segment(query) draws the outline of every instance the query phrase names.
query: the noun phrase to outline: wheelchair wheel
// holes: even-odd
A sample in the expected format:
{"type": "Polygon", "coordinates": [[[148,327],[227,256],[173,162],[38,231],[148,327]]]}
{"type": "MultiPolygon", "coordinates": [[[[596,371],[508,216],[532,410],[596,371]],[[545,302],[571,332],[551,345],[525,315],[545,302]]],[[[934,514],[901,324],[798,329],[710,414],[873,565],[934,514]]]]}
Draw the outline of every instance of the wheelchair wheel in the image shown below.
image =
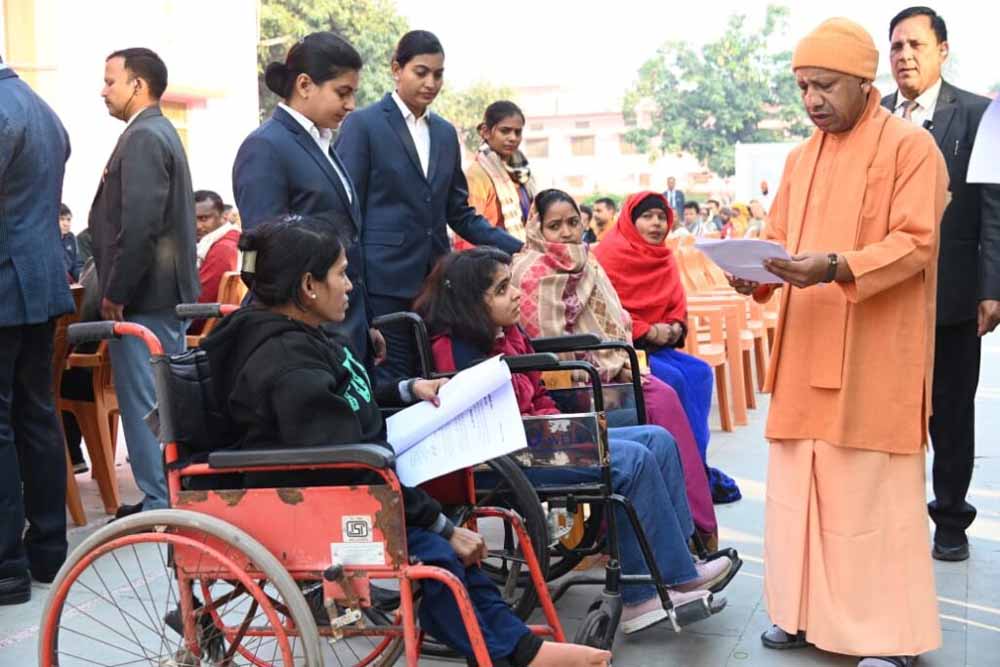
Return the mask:
{"type": "MultiPolygon", "coordinates": [[[[549,536],[547,519],[538,495],[521,468],[511,457],[504,456],[488,461],[490,484],[485,488],[479,489],[479,477],[477,473],[477,506],[496,506],[514,510],[521,518],[528,534],[543,577],[549,580],[549,536]]],[[[480,531],[485,537],[490,550],[490,557],[482,563],[482,568],[499,586],[505,599],[520,618],[527,619],[538,603],[538,595],[532,583],[515,533],[509,524],[498,519],[479,519],[480,531]]]]}
{"type": "Polygon", "coordinates": [[[613,619],[603,605],[589,612],[578,629],[574,639],[574,643],[610,651],[613,640],[617,628],[612,627],[613,619]]]}
{"type": "Polygon", "coordinates": [[[245,532],[214,517],[180,510],[159,510],[139,514],[116,521],[93,534],[72,553],[55,579],[43,615],[39,652],[41,667],[84,665],[147,665],[155,667],[213,667],[217,665],[266,667],[323,666],[317,625],[297,584],[274,556],[245,532]]]}

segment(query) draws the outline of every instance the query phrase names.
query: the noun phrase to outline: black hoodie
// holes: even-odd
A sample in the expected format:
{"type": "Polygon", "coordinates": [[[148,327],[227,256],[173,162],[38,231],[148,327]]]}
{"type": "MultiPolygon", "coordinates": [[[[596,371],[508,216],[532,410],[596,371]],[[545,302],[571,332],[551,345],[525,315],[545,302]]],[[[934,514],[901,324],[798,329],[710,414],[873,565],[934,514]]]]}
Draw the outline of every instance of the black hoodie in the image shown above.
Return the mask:
{"type": "MultiPolygon", "coordinates": [[[[363,364],[353,356],[344,339],[326,333],[320,329],[258,307],[241,308],[224,319],[201,344],[207,355],[220,404],[226,407],[239,438],[236,447],[244,449],[287,447],[305,447],[352,443],[379,443],[391,449],[386,440],[385,424],[377,402],[400,404],[399,390],[394,386],[373,390],[363,364]]],[[[441,514],[441,506],[422,489],[404,488],[404,502],[407,524],[446,533],[450,527],[441,514]]]]}

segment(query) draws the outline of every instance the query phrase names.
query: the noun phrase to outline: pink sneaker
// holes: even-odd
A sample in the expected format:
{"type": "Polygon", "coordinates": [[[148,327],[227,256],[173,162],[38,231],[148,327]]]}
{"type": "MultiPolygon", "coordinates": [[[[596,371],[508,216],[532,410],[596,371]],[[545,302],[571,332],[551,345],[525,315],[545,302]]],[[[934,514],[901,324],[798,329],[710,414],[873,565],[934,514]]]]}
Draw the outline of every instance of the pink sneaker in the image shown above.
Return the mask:
{"type": "Polygon", "coordinates": [[[733,566],[732,560],[726,555],[709,561],[696,561],[695,566],[698,576],[690,581],[672,587],[678,591],[689,592],[699,590],[708,590],[728,576],[733,566]]]}
{"type": "MultiPolygon", "coordinates": [[[[660,598],[656,596],[642,603],[635,605],[623,605],[620,628],[627,635],[646,629],[667,619],[669,614],[663,608],[660,598]]],[[[672,604],[676,607],[698,600],[708,594],[704,591],[686,592],[670,590],[668,594],[672,604]]]]}

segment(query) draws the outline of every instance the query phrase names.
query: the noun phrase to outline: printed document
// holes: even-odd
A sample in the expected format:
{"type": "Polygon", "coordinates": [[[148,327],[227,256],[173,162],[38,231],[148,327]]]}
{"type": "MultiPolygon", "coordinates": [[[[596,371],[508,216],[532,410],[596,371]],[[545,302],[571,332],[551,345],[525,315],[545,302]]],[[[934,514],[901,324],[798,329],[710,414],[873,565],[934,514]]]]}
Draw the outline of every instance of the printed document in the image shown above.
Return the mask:
{"type": "Polygon", "coordinates": [[[390,417],[387,421],[387,438],[396,455],[396,474],[404,485],[415,486],[429,480],[528,447],[509,368],[499,355],[458,373],[439,390],[440,405],[436,407],[428,402],[422,401],[390,417]]]}

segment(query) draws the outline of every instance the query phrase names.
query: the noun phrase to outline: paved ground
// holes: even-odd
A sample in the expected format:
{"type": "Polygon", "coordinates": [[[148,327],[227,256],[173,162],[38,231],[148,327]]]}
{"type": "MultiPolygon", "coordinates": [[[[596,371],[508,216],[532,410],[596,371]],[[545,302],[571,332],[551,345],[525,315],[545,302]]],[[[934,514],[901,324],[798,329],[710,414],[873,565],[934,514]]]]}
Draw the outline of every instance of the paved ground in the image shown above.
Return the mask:
{"type": "MultiPolygon", "coordinates": [[[[766,397],[751,418],[751,424],[731,434],[715,433],[710,454],[713,463],[738,479],[745,498],[738,503],[717,508],[722,529],[721,543],[738,548],[747,564],[726,591],[729,607],[722,613],[676,635],[662,627],[629,639],[620,636],[615,646],[615,665],[633,667],[674,665],[688,667],[738,667],[747,666],[792,667],[822,666],[849,667],[856,661],[811,650],[783,653],[764,650],[757,637],[769,624],[762,594],[762,553],[764,482],[767,451],[761,436],[767,405],[766,397]]],[[[1000,334],[995,334],[984,347],[982,380],[978,401],[978,454],[971,498],[980,513],[971,531],[972,557],[967,563],[935,565],[944,637],[944,648],[921,659],[923,667],[983,667],[1000,664],[1000,465],[1000,442],[995,435],[1000,429],[1000,334]]],[[[0,667],[35,665],[38,625],[48,587],[36,584],[31,604],[14,607],[0,607],[0,667]]],[[[92,523],[70,531],[71,547],[106,521],[99,511],[95,484],[85,476],[79,477],[92,523]]],[[[558,609],[571,636],[594,592],[577,589],[562,599],[558,609]]],[[[119,468],[125,500],[138,498],[126,467],[119,468]]],[[[455,664],[421,660],[428,665],[455,664]]]]}

